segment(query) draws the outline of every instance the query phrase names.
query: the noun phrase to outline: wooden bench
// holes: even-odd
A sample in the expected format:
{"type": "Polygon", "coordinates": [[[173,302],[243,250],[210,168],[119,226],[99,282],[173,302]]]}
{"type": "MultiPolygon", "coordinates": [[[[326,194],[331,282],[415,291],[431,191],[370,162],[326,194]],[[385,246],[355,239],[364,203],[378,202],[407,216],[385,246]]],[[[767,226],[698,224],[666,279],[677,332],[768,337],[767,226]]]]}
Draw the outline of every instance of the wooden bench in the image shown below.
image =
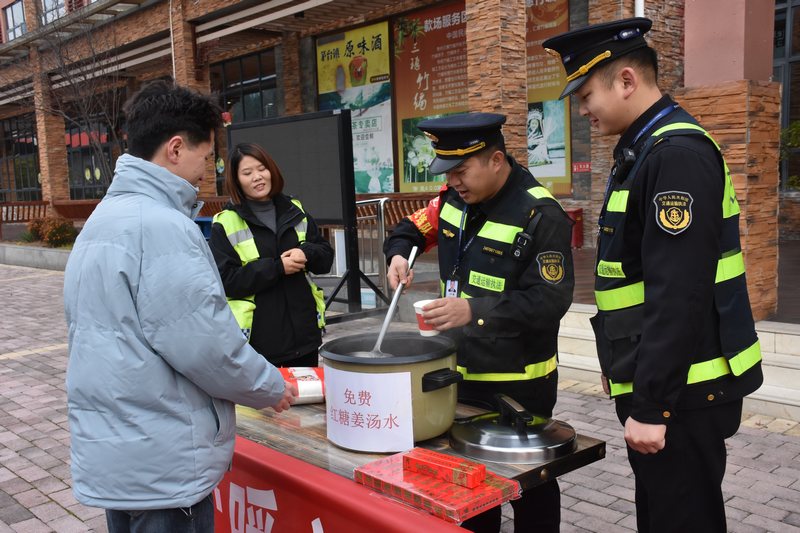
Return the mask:
{"type": "Polygon", "coordinates": [[[47,217],[47,207],[51,204],[46,201],[20,201],[18,202],[4,202],[0,203],[0,240],[2,240],[2,227],[4,223],[26,223],[32,220],[47,217]]]}
{"type": "Polygon", "coordinates": [[[101,199],[84,199],[82,200],[53,200],[52,205],[58,214],[63,217],[73,221],[86,221],[99,203],[101,199]]]}
{"type": "MultiPolygon", "coordinates": [[[[393,228],[402,218],[426,206],[430,200],[436,196],[436,193],[387,193],[381,194],[359,194],[356,198],[357,201],[383,198],[388,198],[388,200],[384,205],[384,222],[387,232],[393,228]]],[[[376,215],[377,204],[357,205],[357,217],[360,219],[373,220],[376,215]]]]}
{"type": "Polygon", "coordinates": [[[202,207],[198,216],[205,217],[212,217],[219,212],[223,210],[230,200],[229,196],[219,196],[215,197],[200,197],[197,199],[204,202],[203,208],[202,207]]]}

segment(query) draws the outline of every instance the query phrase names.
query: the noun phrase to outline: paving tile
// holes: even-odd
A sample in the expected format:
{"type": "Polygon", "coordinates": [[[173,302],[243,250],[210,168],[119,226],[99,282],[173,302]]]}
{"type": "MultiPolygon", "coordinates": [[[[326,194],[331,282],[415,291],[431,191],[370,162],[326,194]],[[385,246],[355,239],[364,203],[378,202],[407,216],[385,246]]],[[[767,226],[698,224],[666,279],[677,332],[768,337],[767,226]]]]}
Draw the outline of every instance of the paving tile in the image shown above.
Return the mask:
{"type": "Polygon", "coordinates": [[[726,503],[728,505],[756,515],[776,521],[781,521],[789,512],[780,509],[776,509],[762,504],[756,503],[739,497],[735,497],[726,503]]]}
{"type": "MultiPolygon", "coordinates": [[[[63,273],[46,273],[35,285],[0,281],[0,298],[11,307],[3,310],[9,319],[0,324],[0,354],[25,353],[25,357],[0,359],[0,488],[0,533],[12,531],[107,532],[104,511],[76,503],[70,484],[69,430],[64,383],[67,355],[61,296],[63,273]],[[57,325],[43,334],[35,324],[43,322],[57,325]],[[37,304],[37,321],[33,321],[25,314],[37,304]],[[29,507],[20,504],[18,498],[32,503],[29,507]],[[31,509],[46,517],[33,516],[31,509]]],[[[783,419],[746,413],[740,431],[726,442],[729,458],[723,489],[730,532],[793,531],[800,526],[800,465],[800,425],[783,419]]],[[[606,457],[601,461],[561,477],[562,497],[562,532],[635,531],[634,479],[628,463],[622,428],[616,417],[613,402],[600,393],[598,384],[563,379],[559,384],[559,400],[553,415],[571,424],[579,433],[606,440],[606,457]]],[[[380,318],[330,325],[329,336],[377,330],[380,318]]],[[[0,265],[0,280],[21,275],[37,275],[40,270],[0,265]]],[[[513,529],[511,506],[504,505],[502,532],[510,533],[513,529]]]]}
{"type": "Polygon", "coordinates": [[[795,527],[789,524],[780,522],[755,514],[751,514],[743,520],[743,523],[759,527],[771,532],[791,533],[792,532],[796,533],[800,532],[800,528],[795,527]]]}
{"type": "Polygon", "coordinates": [[[83,533],[91,531],[87,524],[75,517],[70,515],[66,515],[57,519],[47,522],[47,525],[55,531],[59,533],[83,533]]]}
{"type": "Polygon", "coordinates": [[[29,509],[40,504],[50,501],[50,498],[37,489],[32,489],[15,495],[14,498],[19,504],[29,509]]]}
{"type": "Polygon", "coordinates": [[[53,533],[53,530],[46,524],[37,518],[32,518],[27,520],[13,524],[11,526],[13,530],[19,533],[53,533]]]}

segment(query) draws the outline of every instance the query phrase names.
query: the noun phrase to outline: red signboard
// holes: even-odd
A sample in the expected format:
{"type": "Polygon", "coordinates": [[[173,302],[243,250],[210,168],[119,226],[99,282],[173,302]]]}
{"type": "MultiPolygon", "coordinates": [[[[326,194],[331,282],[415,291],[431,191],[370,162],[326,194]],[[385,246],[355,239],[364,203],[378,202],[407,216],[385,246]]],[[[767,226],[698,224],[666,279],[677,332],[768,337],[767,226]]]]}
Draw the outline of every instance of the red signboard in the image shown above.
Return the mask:
{"type": "Polygon", "coordinates": [[[573,162],[572,167],[572,173],[586,173],[591,172],[591,161],[582,161],[580,162],[573,162]]]}

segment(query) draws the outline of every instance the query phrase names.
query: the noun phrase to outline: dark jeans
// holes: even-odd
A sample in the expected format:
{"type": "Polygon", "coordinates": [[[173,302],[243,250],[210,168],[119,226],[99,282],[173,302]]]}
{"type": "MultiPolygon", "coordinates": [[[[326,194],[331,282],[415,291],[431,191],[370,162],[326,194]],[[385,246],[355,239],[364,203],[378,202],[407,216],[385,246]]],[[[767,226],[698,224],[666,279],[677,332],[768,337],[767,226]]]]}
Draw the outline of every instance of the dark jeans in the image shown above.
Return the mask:
{"type": "Polygon", "coordinates": [[[214,533],[214,511],[212,495],[210,495],[191,507],[181,508],[135,511],[106,510],[106,516],[109,533],[214,533]]]}
{"type": "MultiPolygon", "coordinates": [[[[667,427],[665,448],[655,454],[641,454],[628,447],[628,458],[635,476],[637,528],[640,533],[723,533],[727,532],[724,502],[721,487],[726,467],[726,454],[725,439],[733,435],[739,427],[742,409],[742,399],[710,407],[679,411],[667,427]]],[[[617,414],[623,424],[630,412],[629,398],[617,399],[617,414]]]]}

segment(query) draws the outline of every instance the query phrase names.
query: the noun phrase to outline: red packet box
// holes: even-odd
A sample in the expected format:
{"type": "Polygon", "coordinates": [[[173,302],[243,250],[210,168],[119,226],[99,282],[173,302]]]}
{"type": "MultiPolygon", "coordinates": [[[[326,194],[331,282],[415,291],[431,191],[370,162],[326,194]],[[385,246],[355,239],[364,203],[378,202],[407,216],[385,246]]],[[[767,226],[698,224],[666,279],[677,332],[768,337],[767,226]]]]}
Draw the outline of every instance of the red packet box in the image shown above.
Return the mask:
{"type": "Polygon", "coordinates": [[[484,481],[486,474],[485,465],[471,460],[456,457],[423,448],[417,447],[403,454],[403,465],[405,470],[429,475],[443,480],[470,488],[474,488],[484,481]]]}
{"type": "Polygon", "coordinates": [[[286,367],[279,369],[285,381],[288,381],[297,385],[298,393],[295,404],[299,404],[320,403],[324,402],[324,373],[322,367],[286,367]]]}
{"type": "Polygon", "coordinates": [[[354,469],[354,480],[407,505],[420,509],[449,522],[459,523],[490,508],[520,497],[521,488],[518,481],[505,478],[488,471],[484,480],[473,489],[425,474],[403,469],[403,453],[398,453],[363,465],[354,469]]]}

